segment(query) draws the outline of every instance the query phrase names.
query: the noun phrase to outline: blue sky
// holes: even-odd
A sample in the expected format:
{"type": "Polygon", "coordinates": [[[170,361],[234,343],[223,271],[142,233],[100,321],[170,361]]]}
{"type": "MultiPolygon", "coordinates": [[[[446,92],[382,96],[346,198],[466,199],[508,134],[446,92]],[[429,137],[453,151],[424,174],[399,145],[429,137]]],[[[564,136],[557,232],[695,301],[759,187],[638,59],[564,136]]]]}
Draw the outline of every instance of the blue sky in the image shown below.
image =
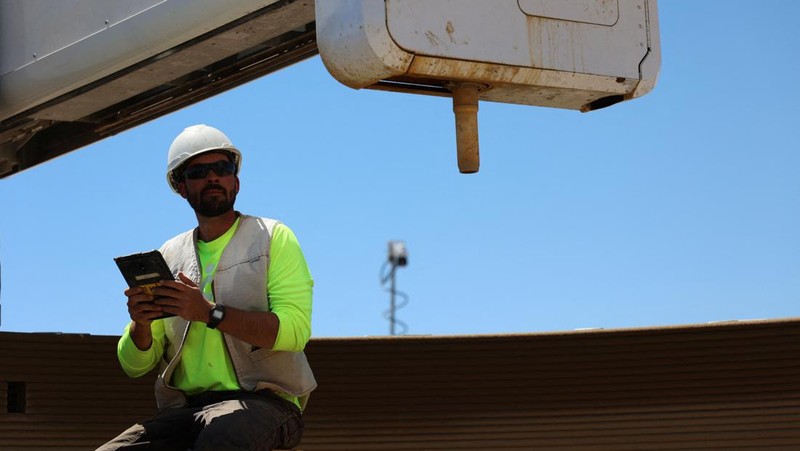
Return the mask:
{"type": "Polygon", "coordinates": [[[378,278],[389,239],[406,241],[410,265],[397,271],[397,285],[411,300],[397,315],[413,334],[522,333],[600,327],[609,329],[797,316],[800,293],[800,157],[797,140],[800,35],[795,32],[800,3],[786,0],[761,3],[722,1],[663,1],[659,3],[662,55],[661,75],[654,91],[639,99],[590,113],[484,102],[480,106],[481,171],[476,175],[460,175],[456,168],[454,130],[450,99],[348,89],[330,77],[317,57],[0,181],[3,202],[0,222],[2,331],[119,334],[128,320],[122,278],[112,260],[115,256],[157,248],[168,238],[195,225],[193,211],[165,184],[166,149],[185,126],[204,122],[222,129],[244,153],[238,210],[282,220],[297,233],[315,279],[314,336],[388,335],[389,325],[382,316],[390,301],[378,278]]]}

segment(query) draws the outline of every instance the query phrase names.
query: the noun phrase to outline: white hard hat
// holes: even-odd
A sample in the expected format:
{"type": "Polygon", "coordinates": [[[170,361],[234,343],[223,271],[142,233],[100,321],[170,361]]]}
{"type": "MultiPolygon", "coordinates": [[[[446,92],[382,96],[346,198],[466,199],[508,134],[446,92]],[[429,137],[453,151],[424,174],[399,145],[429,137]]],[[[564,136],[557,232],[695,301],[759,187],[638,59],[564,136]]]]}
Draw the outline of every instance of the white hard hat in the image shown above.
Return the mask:
{"type": "Polygon", "coordinates": [[[180,181],[173,176],[174,171],[190,159],[203,153],[214,151],[226,151],[232,156],[238,172],[241,166],[242,154],[221,131],[213,127],[202,124],[187,127],[177,136],[169,148],[167,162],[167,181],[173,191],[178,192],[177,186],[180,181]]]}

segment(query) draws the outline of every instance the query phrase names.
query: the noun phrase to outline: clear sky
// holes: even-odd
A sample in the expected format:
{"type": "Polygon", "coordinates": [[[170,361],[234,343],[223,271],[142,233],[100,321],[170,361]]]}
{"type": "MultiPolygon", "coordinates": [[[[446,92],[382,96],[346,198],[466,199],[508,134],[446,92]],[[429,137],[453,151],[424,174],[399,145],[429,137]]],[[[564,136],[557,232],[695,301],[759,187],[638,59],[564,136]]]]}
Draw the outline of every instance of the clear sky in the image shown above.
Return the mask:
{"type": "Polygon", "coordinates": [[[645,97],[591,113],[484,102],[480,105],[481,172],[471,176],[457,172],[453,118],[449,99],[351,89],[336,83],[316,57],[1,181],[0,260],[2,267],[2,331],[120,334],[128,319],[123,292],[125,284],[112,259],[120,255],[158,248],[166,239],[195,225],[194,215],[184,200],[170,191],[165,180],[166,152],[173,138],[186,126],[203,122],[221,128],[244,153],[238,210],[282,220],[297,233],[315,280],[314,337],[388,335],[389,325],[382,315],[390,301],[378,278],[391,239],[406,241],[410,265],[397,271],[397,285],[411,300],[397,315],[413,334],[485,334],[657,326],[745,319],[797,317],[800,294],[800,151],[798,141],[800,63],[799,2],[691,1],[659,1],[662,63],[658,85],[645,97]]]}

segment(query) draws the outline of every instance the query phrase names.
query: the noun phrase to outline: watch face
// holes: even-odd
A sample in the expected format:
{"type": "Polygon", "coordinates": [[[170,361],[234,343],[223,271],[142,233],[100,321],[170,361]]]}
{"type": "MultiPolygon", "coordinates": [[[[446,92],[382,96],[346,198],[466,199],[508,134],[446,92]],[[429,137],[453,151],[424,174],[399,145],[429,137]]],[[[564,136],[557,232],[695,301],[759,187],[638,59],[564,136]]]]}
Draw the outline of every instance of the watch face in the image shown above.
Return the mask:
{"type": "Polygon", "coordinates": [[[217,319],[215,320],[220,320],[223,318],[224,314],[224,312],[220,309],[216,307],[215,307],[213,311],[212,312],[212,318],[217,319]]]}
{"type": "Polygon", "coordinates": [[[215,329],[220,322],[224,319],[224,307],[221,305],[216,305],[210,310],[209,319],[207,325],[208,328],[215,329]]]}

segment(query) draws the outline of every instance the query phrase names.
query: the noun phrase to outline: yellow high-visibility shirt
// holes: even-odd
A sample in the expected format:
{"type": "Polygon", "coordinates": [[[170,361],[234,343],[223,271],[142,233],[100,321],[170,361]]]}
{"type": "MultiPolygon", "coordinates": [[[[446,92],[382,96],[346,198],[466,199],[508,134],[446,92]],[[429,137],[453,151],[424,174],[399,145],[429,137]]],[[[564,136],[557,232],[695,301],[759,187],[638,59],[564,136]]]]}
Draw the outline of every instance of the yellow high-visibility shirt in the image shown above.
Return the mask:
{"type": "MultiPolygon", "coordinates": [[[[273,231],[270,248],[270,262],[268,270],[268,290],[270,302],[270,310],[278,316],[280,325],[273,350],[286,351],[302,351],[310,337],[311,329],[312,298],[313,280],[295,235],[286,225],[278,224],[273,231]]],[[[209,329],[203,322],[192,322],[181,357],[169,383],[189,395],[209,391],[240,390],[234,370],[227,352],[222,333],[216,329],[209,329]]],[[[118,344],[118,357],[122,367],[129,376],[138,377],[147,373],[155,367],[162,357],[165,338],[163,320],[156,320],[151,323],[153,342],[149,350],[140,351],[133,342],[129,333],[130,323],[126,328],[118,344]]],[[[207,299],[213,302],[212,280],[222,252],[232,237],[239,223],[238,219],[227,232],[211,242],[197,241],[202,277],[198,285],[207,299]]],[[[299,406],[298,398],[278,393],[299,406]]]]}

